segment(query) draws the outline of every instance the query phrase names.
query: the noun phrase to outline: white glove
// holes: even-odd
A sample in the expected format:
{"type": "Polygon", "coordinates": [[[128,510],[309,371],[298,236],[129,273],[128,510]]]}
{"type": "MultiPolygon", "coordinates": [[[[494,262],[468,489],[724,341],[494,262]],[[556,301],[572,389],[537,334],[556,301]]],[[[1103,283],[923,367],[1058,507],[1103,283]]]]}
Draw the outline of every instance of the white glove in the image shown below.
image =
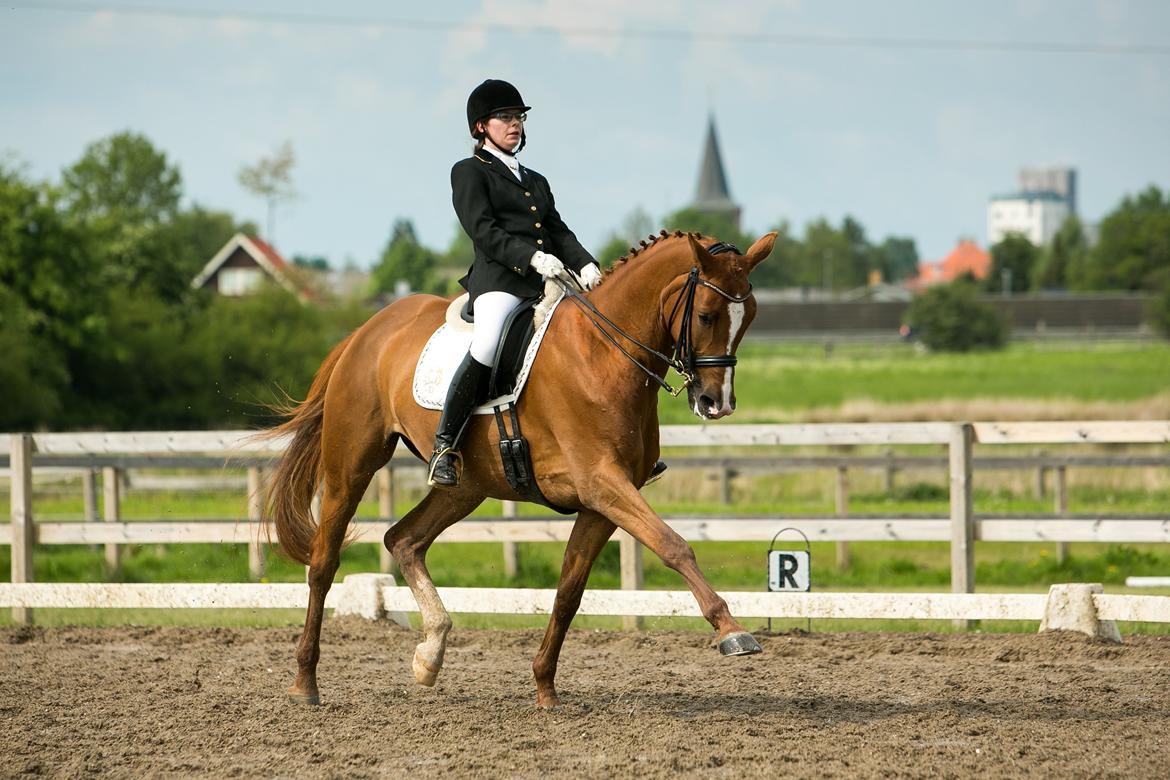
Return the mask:
{"type": "Polygon", "coordinates": [[[602,281],[602,275],[599,266],[595,263],[588,263],[581,271],[578,276],[585,290],[592,290],[602,281]]]}
{"type": "Polygon", "coordinates": [[[531,266],[546,279],[551,279],[563,276],[565,271],[563,263],[555,256],[538,250],[533,256],[530,262],[531,266]]]}

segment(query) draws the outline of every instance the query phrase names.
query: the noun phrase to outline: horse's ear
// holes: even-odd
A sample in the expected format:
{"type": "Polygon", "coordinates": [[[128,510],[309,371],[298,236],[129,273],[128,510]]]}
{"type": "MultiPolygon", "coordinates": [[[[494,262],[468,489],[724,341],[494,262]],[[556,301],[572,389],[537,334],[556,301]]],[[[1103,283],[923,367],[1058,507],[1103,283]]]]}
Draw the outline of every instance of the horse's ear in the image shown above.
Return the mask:
{"type": "Polygon", "coordinates": [[[694,234],[688,233],[688,241],[695,261],[703,275],[710,276],[714,274],[717,270],[718,265],[710,253],[699,243],[694,234]]]}
{"type": "Polygon", "coordinates": [[[778,235],[778,232],[773,231],[759,238],[748,250],[744,256],[749,273],[771,253],[778,235]]]}

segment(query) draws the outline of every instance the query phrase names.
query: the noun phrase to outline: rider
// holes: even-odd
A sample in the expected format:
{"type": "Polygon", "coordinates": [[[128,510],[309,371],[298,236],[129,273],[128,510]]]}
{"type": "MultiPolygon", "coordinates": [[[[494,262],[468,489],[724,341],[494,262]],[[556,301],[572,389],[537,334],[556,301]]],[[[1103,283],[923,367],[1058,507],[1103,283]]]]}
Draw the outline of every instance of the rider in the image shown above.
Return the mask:
{"type": "Polygon", "coordinates": [[[469,310],[475,315],[471,348],[455,372],[442,411],[428,473],[429,485],[456,486],[459,479],[455,461],[460,437],[477,404],[481,402],[479,388],[485,383],[496,360],[496,350],[507,315],[526,299],[541,295],[545,280],[564,274],[566,265],[577,273],[584,288],[591,289],[601,281],[600,267],[558,215],[547,179],[518,163],[515,156],[526,144],[524,125],[528,109],[517,89],[507,81],[488,79],[472,91],[466,104],[469,130],[476,143],[471,156],[454,164],[451,173],[454,210],[475,248],[474,262],[460,283],[470,294],[469,310]]]}

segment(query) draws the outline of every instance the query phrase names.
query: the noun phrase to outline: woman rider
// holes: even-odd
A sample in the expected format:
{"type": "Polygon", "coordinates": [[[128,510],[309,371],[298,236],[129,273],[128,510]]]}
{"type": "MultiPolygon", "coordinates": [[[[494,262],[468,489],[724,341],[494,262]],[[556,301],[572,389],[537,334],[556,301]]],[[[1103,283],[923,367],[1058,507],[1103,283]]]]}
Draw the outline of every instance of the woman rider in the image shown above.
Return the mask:
{"type": "Polygon", "coordinates": [[[524,125],[528,109],[517,89],[507,81],[488,79],[472,91],[466,104],[469,130],[476,142],[472,156],[454,164],[451,173],[454,210],[475,248],[474,261],[461,283],[470,295],[469,310],[475,315],[471,348],[455,372],[442,411],[428,473],[429,485],[456,486],[459,479],[456,465],[458,440],[480,399],[479,388],[485,383],[495,362],[502,327],[509,313],[527,299],[542,294],[543,280],[563,275],[566,266],[575,271],[586,288],[593,289],[602,279],[598,265],[559,216],[546,178],[518,163],[515,156],[526,144],[524,125]]]}

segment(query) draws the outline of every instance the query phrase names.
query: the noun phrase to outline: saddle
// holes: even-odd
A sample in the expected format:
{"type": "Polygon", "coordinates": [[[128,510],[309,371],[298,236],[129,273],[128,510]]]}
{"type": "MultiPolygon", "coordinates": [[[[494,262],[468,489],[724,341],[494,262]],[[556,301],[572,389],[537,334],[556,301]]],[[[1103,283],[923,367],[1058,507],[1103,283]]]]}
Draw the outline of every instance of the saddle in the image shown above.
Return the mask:
{"type": "MultiPolygon", "coordinates": [[[[508,483],[516,493],[526,500],[541,504],[561,514],[572,514],[576,511],[552,504],[541,492],[535,480],[529,446],[521,431],[516,405],[554,310],[561,300],[559,288],[556,295],[526,299],[506,318],[486,392],[487,401],[474,410],[476,414],[493,414],[497,425],[502,466],[508,483]]],[[[413,387],[414,398],[423,408],[441,409],[454,369],[470,347],[474,318],[468,310],[469,296],[465,294],[452,301],[448,308],[444,324],[431,336],[421,354],[415,372],[413,387]]]]}

